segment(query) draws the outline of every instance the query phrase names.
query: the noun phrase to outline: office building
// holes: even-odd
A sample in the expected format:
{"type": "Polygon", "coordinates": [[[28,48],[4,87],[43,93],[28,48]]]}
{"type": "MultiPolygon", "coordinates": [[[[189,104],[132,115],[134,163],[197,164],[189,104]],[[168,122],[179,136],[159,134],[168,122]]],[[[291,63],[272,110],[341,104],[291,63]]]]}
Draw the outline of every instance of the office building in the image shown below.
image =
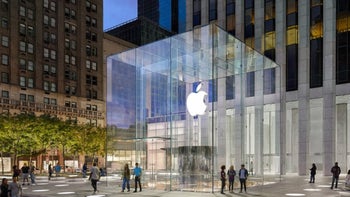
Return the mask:
{"type": "Polygon", "coordinates": [[[105,126],[105,109],[103,83],[103,47],[102,0],[88,0],[84,1],[70,0],[59,1],[55,0],[44,0],[40,1],[28,0],[9,1],[3,0],[0,3],[0,18],[1,22],[0,33],[1,40],[0,53],[1,65],[0,88],[1,94],[0,113],[33,113],[37,115],[48,114],[59,117],[64,120],[71,120],[80,124],[90,123],[94,125],[105,126]]]}

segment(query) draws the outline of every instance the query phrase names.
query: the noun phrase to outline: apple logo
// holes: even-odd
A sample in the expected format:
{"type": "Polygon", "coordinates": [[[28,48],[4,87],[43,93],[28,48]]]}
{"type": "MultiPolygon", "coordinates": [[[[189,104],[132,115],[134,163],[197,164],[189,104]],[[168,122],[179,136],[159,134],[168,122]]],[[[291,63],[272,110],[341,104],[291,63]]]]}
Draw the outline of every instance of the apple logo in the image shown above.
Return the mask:
{"type": "Polygon", "coordinates": [[[207,93],[203,91],[198,91],[201,89],[202,85],[201,81],[196,88],[196,91],[189,94],[186,101],[186,105],[187,109],[191,116],[203,115],[205,113],[206,107],[207,107],[205,103],[204,98],[207,94],[207,93]]]}

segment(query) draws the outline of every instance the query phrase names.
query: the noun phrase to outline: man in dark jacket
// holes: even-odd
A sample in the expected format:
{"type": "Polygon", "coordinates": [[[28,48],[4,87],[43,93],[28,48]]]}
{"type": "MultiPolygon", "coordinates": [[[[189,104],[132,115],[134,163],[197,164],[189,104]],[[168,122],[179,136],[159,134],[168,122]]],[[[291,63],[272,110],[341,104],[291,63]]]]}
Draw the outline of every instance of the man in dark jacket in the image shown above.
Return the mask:
{"type": "Polygon", "coordinates": [[[338,162],[335,162],[335,164],[331,169],[331,173],[333,174],[332,181],[331,189],[333,189],[334,183],[335,181],[335,188],[337,188],[339,177],[339,176],[341,172],[341,170],[339,166],[338,167],[338,162]]]}

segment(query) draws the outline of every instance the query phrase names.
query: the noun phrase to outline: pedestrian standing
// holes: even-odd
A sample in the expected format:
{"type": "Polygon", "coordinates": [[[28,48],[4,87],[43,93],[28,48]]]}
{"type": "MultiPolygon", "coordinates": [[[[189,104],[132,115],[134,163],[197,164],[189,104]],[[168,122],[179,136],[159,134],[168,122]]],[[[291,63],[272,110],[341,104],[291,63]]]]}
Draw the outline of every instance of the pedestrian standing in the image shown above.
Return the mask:
{"type": "Polygon", "coordinates": [[[59,162],[58,162],[55,167],[56,178],[58,176],[59,176],[61,170],[61,166],[60,166],[59,162]]]}
{"type": "Polygon", "coordinates": [[[97,182],[99,181],[100,177],[100,172],[99,168],[98,168],[96,163],[93,163],[93,165],[90,170],[90,175],[89,180],[91,180],[91,184],[94,190],[93,194],[94,192],[94,195],[97,191],[98,193],[97,186],[97,182]]]}
{"type": "Polygon", "coordinates": [[[335,188],[337,188],[338,184],[339,176],[341,172],[341,170],[339,166],[338,167],[338,162],[335,162],[335,165],[331,168],[331,172],[333,176],[332,177],[332,183],[331,188],[332,190],[335,182],[335,188]]]}
{"type": "Polygon", "coordinates": [[[32,162],[30,166],[30,168],[29,175],[30,173],[31,184],[35,184],[35,172],[36,168],[33,162],[32,162]]]}
{"type": "Polygon", "coordinates": [[[310,170],[310,179],[309,183],[314,183],[315,181],[316,170],[317,170],[315,163],[314,164],[313,162],[312,167],[310,170]]]}
{"type": "Polygon", "coordinates": [[[2,179],[1,188],[1,193],[0,197],[8,197],[9,193],[9,189],[8,180],[5,178],[2,179]]]}
{"type": "Polygon", "coordinates": [[[12,178],[17,180],[18,182],[18,178],[21,172],[21,170],[17,167],[19,166],[15,165],[11,168],[13,169],[13,174],[12,178]]]}
{"type": "Polygon", "coordinates": [[[130,182],[129,184],[130,176],[130,172],[129,165],[127,164],[125,164],[123,172],[123,181],[122,188],[122,192],[124,192],[125,188],[127,188],[129,193],[130,191],[130,182]]]}
{"type": "Polygon", "coordinates": [[[242,192],[243,186],[246,193],[246,182],[248,175],[248,170],[246,169],[244,163],[243,165],[242,163],[241,168],[239,171],[240,187],[240,193],[242,193],[242,192]]]}
{"type": "Polygon", "coordinates": [[[221,168],[220,176],[221,178],[221,184],[222,182],[221,187],[221,194],[225,194],[224,191],[224,190],[226,183],[226,174],[225,169],[226,169],[225,165],[222,165],[221,168]]]}
{"type": "Polygon", "coordinates": [[[28,181],[29,171],[29,165],[28,167],[26,163],[25,162],[21,169],[23,182],[22,183],[23,186],[27,180],[27,184],[29,185],[29,179],[28,181]]]}
{"type": "Polygon", "coordinates": [[[235,169],[234,171],[234,167],[235,166],[231,165],[227,173],[229,181],[229,192],[233,192],[234,184],[234,180],[236,173],[235,169]]]}
{"type": "Polygon", "coordinates": [[[140,193],[142,190],[141,183],[141,179],[142,169],[140,168],[138,163],[135,163],[135,167],[136,166],[134,169],[135,181],[135,188],[134,192],[137,192],[137,187],[138,183],[139,185],[140,190],[139,188],[140,193]]]}
{"type": "Polygon", "coordinates": [[[22,194],[22,189],[20,184],[18,184],[16,179],[13,179],[11,183],[9,185],[9,189],[10,197],[20,197],[21,192],[22,194]]]}

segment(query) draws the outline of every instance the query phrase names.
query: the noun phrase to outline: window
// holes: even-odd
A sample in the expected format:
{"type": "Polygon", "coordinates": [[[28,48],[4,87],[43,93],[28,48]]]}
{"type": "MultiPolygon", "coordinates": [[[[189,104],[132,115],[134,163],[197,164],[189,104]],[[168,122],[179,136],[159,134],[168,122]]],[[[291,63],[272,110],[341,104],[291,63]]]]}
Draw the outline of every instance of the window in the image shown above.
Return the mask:
{"type": "Polygon", "coordinates": [[[8,27],[8,19],[6,18],[2,18],[1,21],[1,27],[7,29],[8,27]]]}
{"type": "Polygon", "coordinates": [[[250,72],[246,73],[246,97],[253,97],[255,94],[255,72],[250,72]]]}
{"type": "Polygon", "coordinates": [[[20,6],[19,15],[25,17],[26,15],[26,8],[22,6],[20,6]]]}
{"type": "Polygon", "coordinates": [[[70,45],[71,49],[76,50],[76,41],[75,40],[71,40],[70,45]]]}
{"type": "Polygon", "coordinates": [[[91,105],[89,104],[86,105],[86,110],[91,110],[91,105]]]}
{"type": "Polygon", "coordinates": [[[44,74],[49,74],[49,65],[45,64],[44,66],[43,64],[43,68],[44,74]]]}
{"type": "Polygon", "coordinates": [[[73,108],[77,108],[77,103],[75,102],[71,102],[71,107],[73,108]]]}
{"type": "Polygon", "coordinates": [[[296,43],[295,45],[291,45],[287,46],[287,53],[286,72],[286,91],[293,91],[298,89],[298,62],[297,64],[298,58],[298,46],[296,43]]]}
{"type": "Polygon", "coordinates": [[[55,18],[51,18],[50,21],[50,23],[51,27],[55,27],[56,25],[56,19],[55,18]]]}
{"type": "Polygon", "coordinates": [[[51,59],[56,60],[56,51],[55,50],[51,50],[50,57],[51,59]]]}
{"type": "Polygon", "coordinates": [[[52,97],[51,102],[52,105],[57,105],[57,99],[53,99],[52,97]]]}
{"type": "Polygon", "coordinates": [[[97,99],[97,91],[93,90],[92,93],[92,97],[93,99],[97,99]]]}
{"type": "Polygon", "coordinates": [[[53,1],[51,1],[50,5],[50,9],[55,12],[56,12],[56,3],[53,1]]]}
{"type": "Polygon", "coordinates": [[[86,45],[86,54],[87,56],[91,56],[91,46],[90,45],[86,45]]]}
{"type": "Polygon", "coordinates": [[[86,1],[86,11],[90,12],[91,10],[91,2],[90,1],[86,1]]]}
{"type": "Polygon", "coordinates": [[[91,18],[88,16],[86,16],[86,25],[89,26],[91,25],[91,18]]]}
{"type": "Polygon", "coordinates": [[[1,94],[2,98],[9,98],[9,91],[6,91],[2,90],[2,96],[1,94]]]}
{"type": "Polygon", "coordinates": [[[92,67],[91,65],[92,70],[97,70],[97,63],[96,62],[92,62],[92,67]]]}
{"type": "Polygon", "coordinates": [[[65,63],[69,64],[70,62],[70,56],[66,54],[65,57],[65,63]]]}
{"type": "Polygon", "coordinates": [[[235,0],[227,0],[226,3],[226,16],[227,14],[226,21],[226,29],[230,34],[235,35],[235,17],[235,0]]]}
{"type": "Polygon", "coordinates": [[[49,0],[43,0],[43,6],[44,8],[48,8],[49,6],[49,0]]]}
{"type": "Polygon", "coordinates": [[[91,40],[93,41],[97,41],[97,37],[96,33],[91,33],[91,40]]]}
{"type": "Polygon", "coordinates": [[[50,104],[50,99],[46,97],[44,97],[44,104],[50,104]]]}
{"type": "Polygon", "coordinates": [[[34,48],[33,44],[29,43],[28,44],[28,53],[33,54],[34,52],[34,48]]]}
{"type": "Polygon", "coordinates": [[[2,72],[1,75],[1,82],[4,83],[8,84],[9,82],[9,74],[4,72],[2,72]]]}
{"type": "Polygon", "coordinates": [[[264,69],[263,84],[264,89],[263,93],[266,95],[267,94],[274,94],[275,92],[276,86],[276,82],[275,80],[276,76],[275,72],[275,68],[270,68],[268,69],[264,69]]]}
{"type": "Polygon", "coordinates": [[[75,10],[70,10],[70,15],[72,19],[76,19],[76,14],[75,10]]]}
{"type": "Polygon", "coordinates": [[[44,51],[43,56],[46,58],[50,57],[49,56],[49,49],[45,48],[44,47],[44,51]]]}
{"type": "Polygon", "coordinates": [[[217,18],[217,0],[209,0],[209,21],[216,20],[217,18]]]}
{"type": "Polygon", "coordinates": [[[19,31],[20,35],[26,35],[26,25],[21,23],[20,23],[19,27],[19,31]]]}
{"type": "Polygon", "coordinates": [[[53,82],[51,82],[51,90],[52,92],[56,92],[56,84],[53,82]]]}
{"type": "Polygon", "coordinates": [[[56,74],[56,67],[55,66],[51,66],[51,74],[54,75],[56,74]]]}
{"type": "Polygon", "coordinates": [[[26,78],[22,76],[20,76],[20,85],[21,87],[25,87],[26,85],[26,78]]]}
{"type": "Polygon", "coordinates": [[[97,106],[96,105],[92,105],[91,108],[92,111],[97,111],[97,106]]]}
{"type": "Polygon", "coordinates": [[[76,95],[76,87],[72,86],[71,89],[71,93],[72,95],[76,95]]]}
{"type": "Polygon", "coordinates": [[[20,59],[19,61],[20,69],[25,70],[26,68],[26,63],[25,59],[20,59]]]}
{"type": "Polygon", "coordinates": [[[86,60],[86,68],[89,69],[91,68],[91,61],[90,60],[86,60]]]}
{"type": "Polygon", "coordinates": [[[31,102],[35,102],[34,97],[34,95],[28,95],[28,101],[31,102]]]}
{"type": "Polygon", "coordinates": [[[9,46],[9,38],[6,36],[2,36],[2,46],[7,47],[9,46]]]}
{"type": "Polygon", "coordinates": [[[91,7],[92,12],[97,12],[97,8],[96,4],[92,4],[91,7]]]}
{"type": "Polygon", "coordinates": [[[235,76],[233,75],[229,76],[227,76],[226,79],[226,100],[231,100],[235,98],[235,76]]]}
{"type": "Polygon", "coordinates": [[[28,66],[27,70],[28,69],[30,71],[34,71],[34,62],[29,60],[27,64],[28,66]]]}
{"type": "Polygon", "coordinates": [[[26,43],[22,41],[21,40],[19,44],[21,45],[19,47],[20,51],[25,52],[26,50],[26,43]]]}
{"type": "Polygon", "coordinates": [[[244,35],[245,41],[247,45],[254,48],[254,43],[255,27],[254,22],[255,24],[254,2],[253,0],[245,0],[244,3],[244,35]]]}
{"type": "Polygon", "coordinates": [[[193,0],[193,26],[197,26],[201,24],[201,0],[193,0]]]}
{"type": "Polygon", "coordinates": [[[93,27],[97,27],[97,21],[94,17],[91,21],[92,28],[93,27]]]}
{"type": "Polygon", "coordinates": [[[28,35],[33,37],[35,35],[34,28],[32,26],[28,26],[27,29],[27,31],[28,35]]]}
{"type": "Polygon", "coordinates": [[[2,54],[1,57],[1,63],[4,65],[8,65],[9,63],[9,59],[8,55],[4,54],[2,54]]]}
{"type": "Polygon", "coordinates": [[[25,97],[27,97],[26,94],[20,94],[20,101],[26,101],[27,98],[25,97]]]}
{"type": "Polygon", "coordinates": [[[42,88],[46,91],[49,91],[49,82],[45,81],[44,81],[43,85],[44,87],[42,88]]]}
{"type": "Polygon", "coordinates": [[[92,85],[97,85],[97,77],[96,76],[92,76],[92,85]]]}
{"type": "Polygon", "coordinates": [[[34,88],[34,79],[32,78],[28,78],[28,87],[30,88],[34,88]]]}
{"type": "Polygon", "coordinates": [[[46,27],[49,23],[49,17],[46,15],[43,16],[43,22],[45,26],[46,24],[46,27]]]}
{"type": "Polygon", "coordinates": [[[71,63],[72,65],[76,65],[76,60],[75,56],[71,56],[71,63]]]}
{"type": "Polygon", "coordinates": [[[34,18],[34,11],[31,9],[27,9],[27,18],[31,19],[32,21],[34,18]]]}

